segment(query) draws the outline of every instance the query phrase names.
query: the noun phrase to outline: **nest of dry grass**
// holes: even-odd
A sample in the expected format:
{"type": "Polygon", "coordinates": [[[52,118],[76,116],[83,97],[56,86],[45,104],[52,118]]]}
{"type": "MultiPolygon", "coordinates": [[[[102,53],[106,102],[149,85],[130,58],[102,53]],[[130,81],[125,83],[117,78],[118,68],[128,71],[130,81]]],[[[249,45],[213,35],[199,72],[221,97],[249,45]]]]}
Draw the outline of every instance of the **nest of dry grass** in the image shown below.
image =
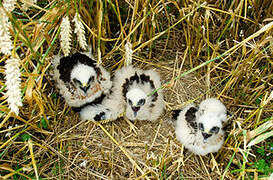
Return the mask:
{"type": "MultiPolygon", "coordinates": [[[[19,1],[10,17],[13,26],[10,30],[15,39],[16,53],[20,56],[23,105],[18,116],[9,111],[6,94],[4,66],[7,56],[1,56],[0,63],[1,104],[0,141],[0,177],[6,179],[31,179],[35,178],[48,179],[250,179],[267,178],[273,171],[272,157],[273,158],[272,120],[273,104],[272,98],[273,82],[273,40],[272,25],[262,29],[267,24],[272,23],[272,1],[208,1],[207,3],[190,1],[102,1],[41,1],[27,11],[22,10],[19,1]],[[60,52],[58,28],[62,17],[67,14],[72,16],[79,11],[85,24],[89,44],[93,47],[94,53],[107,69],[113,72],[124,64],[124,44],[129,40],[133,46],[133,63],[140,68],[152,68],[159,72],[165,85],[164,91],[166,110],[159,120],[154,122],[138,121],[133,124],[122,118],[106,124],[80,121],[78,115],[71,110],[60,96],[51,78],[51,56],[60,52]],[[202,157],[191,153],[176,140],[173,125],[170,119],[170,110],[180,108],[191,102],[199,102],[207,97],[218,97],[234,115],[227,125],[227,137],[224,145],[219,152],[202,157]]],[[[73,49],[79,49],[77,42],[73,41],[73,49]]]]}

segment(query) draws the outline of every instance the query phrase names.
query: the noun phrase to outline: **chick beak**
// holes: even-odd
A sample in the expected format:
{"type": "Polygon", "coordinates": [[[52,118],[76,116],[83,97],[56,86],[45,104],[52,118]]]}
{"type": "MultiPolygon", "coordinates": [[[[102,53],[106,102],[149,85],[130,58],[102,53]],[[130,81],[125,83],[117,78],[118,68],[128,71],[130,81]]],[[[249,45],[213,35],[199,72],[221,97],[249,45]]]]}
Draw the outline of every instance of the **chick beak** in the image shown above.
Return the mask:
{"type": "Polygon", "coordinates": [[[204,143],[206,143],[208,138],[212,136],[212,134],[206,132],[202,132],[202,135],[204,139],[204,143]]]}
{"type": "Polygon", "coordinates": [[[140,107],[138,106],[133,106],[131,107],[134,113],[135,118],[137,115],[138,110],[139,112],[140,107]]]}
{"type": "Polygon", "coordinates": [[[83,83],[82,86],[82,90],[86,93],[88,90],[90,86],[87,85],[87,83],[83,83]]]}

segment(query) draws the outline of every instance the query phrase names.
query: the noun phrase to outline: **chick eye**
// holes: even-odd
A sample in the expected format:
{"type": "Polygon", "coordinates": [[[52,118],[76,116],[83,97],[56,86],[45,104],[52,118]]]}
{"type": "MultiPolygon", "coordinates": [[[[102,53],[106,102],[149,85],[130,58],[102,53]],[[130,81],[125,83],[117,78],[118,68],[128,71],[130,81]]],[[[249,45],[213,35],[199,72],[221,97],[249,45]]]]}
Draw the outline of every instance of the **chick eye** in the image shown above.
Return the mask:
{"type": "Polygon", "coordinates": [[[202,123],[199,123],[199,129],[202,131],[204,131],[204,127],[202,123]]]}
{"type": "Polygon", "coordinates": [[[214,133],[217,134],[219,132],[220,128],[215,126],[216,127],[213,127],[210,131],[210,133],[214,133]]]}
{"type": "Polygon", "coordinates": [[[132,105],[132,102],[129,98],[128,101],[129,105],[132,105]]]}
{"type": "Polygon", "coordinates": [[[94,81],[94,76],[91,76],[88,81],[87,84],[89,84],[94,81]]]}
{"type": "Polygon", "coordinates": [[[140,99],[138,102],[138,106],[141,106],[145,104],[145,99],[140,99]]]}
{"type": "Polygon", "coordinates": [[[82,85],[82,84],[78,79],[74,78],[73,81],[75,84],[82,85]]]}

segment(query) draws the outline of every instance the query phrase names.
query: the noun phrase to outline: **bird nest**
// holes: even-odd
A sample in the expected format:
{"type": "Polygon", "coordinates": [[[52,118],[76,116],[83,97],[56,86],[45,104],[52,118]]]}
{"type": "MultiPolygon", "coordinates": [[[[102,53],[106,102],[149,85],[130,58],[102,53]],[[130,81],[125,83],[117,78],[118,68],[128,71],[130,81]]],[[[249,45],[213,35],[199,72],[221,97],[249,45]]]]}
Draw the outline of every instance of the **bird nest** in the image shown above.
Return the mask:
{"type": "MultiPolygon", "coordinates": [[[[182,178],[203,178],[207,179],[220,176],[224,169],[222,164],[226,163],[225,158],[214,153],[204,157],[195,155],[183,148],[180,142],[176,141],[173,123],[171,119],[170,110],[181,108],[189,103],[198,102],[205,98],[204,96],[210,96],[209,93],[215,93],[215,91],[211,91],[205,82],[207,76],[201,76],[197,73],[192,73],[178,79],[173,80],[178,76],[184,72],[189,68],[187,64],[183,65],[180,58],[183,58],[183,52],[178,52],[176,56],[158,63],[154,60],[150,61],[153,64],[148,64],[139,62],[135,62],[135,66],[145,69],[153,69],[160,73],[162,82],[164,86],[164,97],[166,108],[161,117],[155,121],[138,121],[132,122],[125,118],[121,117],[114,121],[104,122],[80,121],[78,115],[71,111],[69,107],[66,109],[59,107],[57,111],[56,120],[56,137],[51,137],[57,140],[52,142],[60,144],[70,150],[64,153],[58,152],[59,156],[64,156],[63,169],[67,174],[67,176],[72,174],[80,179],[99,177],[103,179],[150,178],[154,179],[167,178],[173,179],[182,178]]],[[[57,146],[52,144],[48,146],[57,146]]]]}

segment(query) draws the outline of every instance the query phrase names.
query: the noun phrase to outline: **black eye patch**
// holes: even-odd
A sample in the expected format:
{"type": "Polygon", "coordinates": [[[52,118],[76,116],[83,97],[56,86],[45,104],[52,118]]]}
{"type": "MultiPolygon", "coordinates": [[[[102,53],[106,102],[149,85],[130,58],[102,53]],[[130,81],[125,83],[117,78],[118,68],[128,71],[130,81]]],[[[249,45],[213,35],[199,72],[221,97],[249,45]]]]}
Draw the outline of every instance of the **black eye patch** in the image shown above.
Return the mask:
{"type": "Polygon", "coordinates": [[[78,79],[74,78],[73,81],[74,83],[80,85],[81,87],[82,84],[78,79]]]}
{"type": "Polygon", "coordinates": [[[91,76],[88,81],[87,84],[89,84],[94,81],[94,78],[96,77],[92,76],[91,76]]]}
{"type": "Polygon", "coordinates": [[[219,132],[220,128],[215,126],[216,127],[213,127],[210,131],[210,133],[214,133],[217,134],[219,132]]]}
{"type": "Polygon", "coordinates": [[[129,105],[132,105],[132,102],[129,98],[128,101],[129,105]]]}
{"type": "Polygon", "coordinates": [[[139,106],[143,106],[145,103],[145,99],[140,99],[137,104],[139,106]]]}
{"type": "Polygon", "coordinates": [[[204,127],[202,123],[199,123],[198,125],[200,130],[203,131],[204,131],[204,127]]]}

